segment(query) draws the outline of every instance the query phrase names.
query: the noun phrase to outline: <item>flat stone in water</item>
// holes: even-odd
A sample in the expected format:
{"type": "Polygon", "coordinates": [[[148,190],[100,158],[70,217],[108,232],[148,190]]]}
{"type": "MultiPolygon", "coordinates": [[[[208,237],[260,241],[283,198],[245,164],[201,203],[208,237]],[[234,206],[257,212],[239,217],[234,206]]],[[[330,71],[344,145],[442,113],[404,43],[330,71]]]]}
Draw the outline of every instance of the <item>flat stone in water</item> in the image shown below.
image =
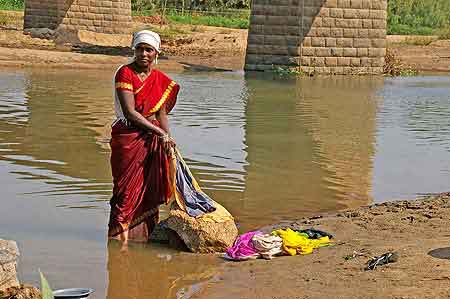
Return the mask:
{"type": "Polygon", "coordinates": [[[435,258],[442,259],[450,259],[450,247],[446,247],[444,248],[438,248],[430,251],[428,254],[429,255],[435,258]]]}

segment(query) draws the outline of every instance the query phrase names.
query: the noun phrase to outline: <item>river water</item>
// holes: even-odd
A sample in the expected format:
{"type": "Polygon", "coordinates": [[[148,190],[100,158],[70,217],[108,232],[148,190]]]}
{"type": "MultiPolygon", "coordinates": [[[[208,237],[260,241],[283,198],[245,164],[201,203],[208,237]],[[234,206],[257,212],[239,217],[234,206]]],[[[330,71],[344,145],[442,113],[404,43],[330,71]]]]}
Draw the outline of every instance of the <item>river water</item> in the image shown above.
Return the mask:
{"type": "MultiPolygon", "coordinates": [[[[233,213],[242,232],[279,221],[396,199],[413,198],[422,193],[449,191],[450,176],[450,77],[432,76],[405,78],[384,78],[356,77],[277,79],[269,75],[244,75],[239,73],[170,74],[182,87],[178,103],[171,117],[172,131],[182,153],[205,191],[233,213]]],[[[176,252],[159,245],[132,245],[128,253],[122,255],[116,243],[107,244],[106,231],[109,209],[108,202],[112,188],[109,161],[109,132],[113,114],[111,95],[111,72],[100,71],[16,70],[0,70],[0,182],[3,188],[0,198],[0,237],[17,240],[20,249],[19,276],[23,281],[38,284],[38,267],[44,272],[53,288],[93,287],[96,291],[92,298],[191,298],[204,281],[212,280],[227,264],[215,256],[200,256],[176,252]]]]}

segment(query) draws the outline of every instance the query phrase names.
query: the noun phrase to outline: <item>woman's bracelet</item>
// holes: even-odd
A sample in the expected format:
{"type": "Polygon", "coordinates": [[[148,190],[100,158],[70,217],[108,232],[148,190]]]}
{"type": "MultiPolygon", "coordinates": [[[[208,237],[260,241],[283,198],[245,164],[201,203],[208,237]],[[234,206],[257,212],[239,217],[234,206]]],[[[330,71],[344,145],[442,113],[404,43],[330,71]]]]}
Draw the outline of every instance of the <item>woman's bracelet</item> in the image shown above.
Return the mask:
{"type": "Polygon", "coordinates": [[[171,139],[170,138],[168,134],[164,134],[160,136],[159,137],[164,141],[162,142],[167,142],[171,139]]]}

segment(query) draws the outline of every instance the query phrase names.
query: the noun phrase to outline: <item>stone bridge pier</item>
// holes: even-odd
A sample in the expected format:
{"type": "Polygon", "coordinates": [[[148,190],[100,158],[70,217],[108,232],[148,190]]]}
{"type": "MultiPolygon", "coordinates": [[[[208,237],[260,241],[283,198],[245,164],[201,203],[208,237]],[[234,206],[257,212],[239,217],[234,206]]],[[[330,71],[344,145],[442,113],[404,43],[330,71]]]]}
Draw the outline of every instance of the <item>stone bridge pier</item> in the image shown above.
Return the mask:
{"type": "Polygon", "coordinates": [[[302,71],[325,74],[380,74],[383,70],[386,47],[386,34],[387,0],[253,0],[245,66],[245,70],[271,70],[274,66],[293,67],[299,67],[302,71]]]}
{"type": "Polygon", "coordinates": [[[54,30],[58,30],[75,32],[80,30],[84,30],[101,33],[126,34],[132,32],[131,4],[131,0],[25,0],[24,30],[35,28],[48,28],[54,30]]]}

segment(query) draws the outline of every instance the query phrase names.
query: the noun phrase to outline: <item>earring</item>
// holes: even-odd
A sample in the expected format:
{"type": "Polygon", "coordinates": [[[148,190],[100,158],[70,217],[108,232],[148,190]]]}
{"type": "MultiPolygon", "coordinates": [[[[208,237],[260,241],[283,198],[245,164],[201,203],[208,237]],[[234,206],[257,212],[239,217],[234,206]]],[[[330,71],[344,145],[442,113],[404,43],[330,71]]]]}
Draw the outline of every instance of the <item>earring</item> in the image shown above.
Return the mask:
{"type": "Polygon", "coordinates": [[[158,55],[155,57],[154,64],[158,64],[158,55]]]}

